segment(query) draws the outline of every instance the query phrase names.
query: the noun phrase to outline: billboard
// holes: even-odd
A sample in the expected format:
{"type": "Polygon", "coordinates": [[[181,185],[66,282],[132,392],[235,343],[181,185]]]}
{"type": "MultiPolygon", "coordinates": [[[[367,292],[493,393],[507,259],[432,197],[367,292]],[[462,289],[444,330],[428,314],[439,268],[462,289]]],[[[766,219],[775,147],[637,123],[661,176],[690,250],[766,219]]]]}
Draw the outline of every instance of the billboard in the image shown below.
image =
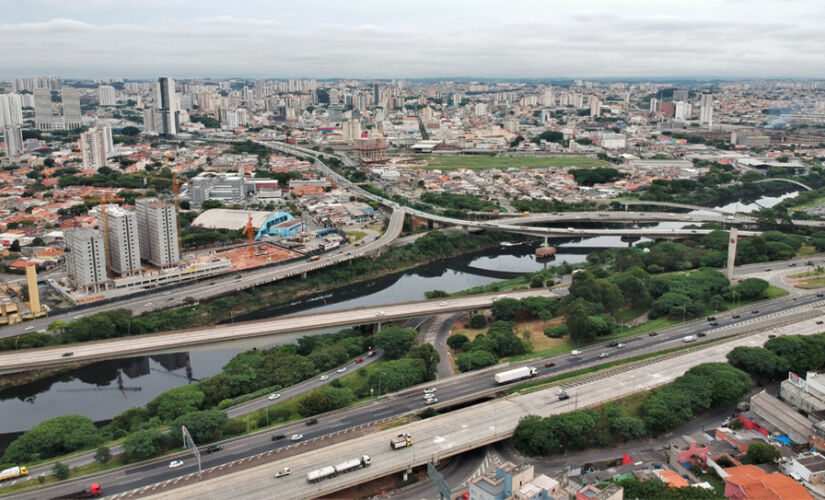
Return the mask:
{"type": "Polygon", "coordinates": [[[803,391],[807,393],[807,383],[805,379],[803,379],[793,372],[789,372],[788,380],[794,385],[803,391]]]}

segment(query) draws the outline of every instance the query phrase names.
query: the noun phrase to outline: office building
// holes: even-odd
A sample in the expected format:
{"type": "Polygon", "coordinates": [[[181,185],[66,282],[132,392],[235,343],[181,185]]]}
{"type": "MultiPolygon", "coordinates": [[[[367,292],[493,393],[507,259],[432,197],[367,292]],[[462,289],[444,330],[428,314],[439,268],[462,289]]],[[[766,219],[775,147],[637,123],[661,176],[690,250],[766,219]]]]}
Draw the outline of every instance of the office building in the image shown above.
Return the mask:
{"type": "Polygon", "coordinates": [[[7,127],[20,127],[23,125],[22,104],[21,96],[17,94],[0,94],[0,128],[7,127]]]}
{"type": "Polygon", "coordinates": [[[113,150],[113,141],[110,127],[106,126],[107,127],[93,128],[86,132],[81,134],[81,149],[84,169],[89,170],[96,170],[106,165],[107,159],[111,154],[113,150]]]}
{"type": "Polygon", "coordinates": [[[116,96],[114,87],[107,85],[101,85],[98,90],[99,100],[99,106],[112,106],[116,105],[116,96]]]}
{"type": "Polygon", "coordinates": [[[236,204],[240,203],[245,199],[246,191],[246,186],[244,178],[236,173],[214,173],[213,172],[200,174],[192,179],[189,184],[189,189],[190,201],[192,208],[199,209],[204,201],[209,200],[216,200],[232,204],[236,204]]]}
{"type": "Polygon", "coordinates": [[[700,102],[700,124],[709,128],[712,128],[713,124],[713,94],[702,94],[700,102]]]}
{"type": "Polygon", "coordinates": [[[173,265],[180,261],[180,257],[176,215],[174,206],[155,198],[144,198],[136,200],[136,206],[139,240],[139,250],[141,257],[156,266],[161,267],[173,265]]]}
{"type": "Polygon", "coordinates": [[[34,103],[35,125],[38,130],[51,130],[54,126],[54,116],[52,110],[51,91],[48,89],[37,89],[33,91],[34,97],[34,103]]]}
{"type": "Polygon", "coordinates": [[[90,228],[82,228],[66,231],[65,238],[69,251],[67,255],[67,265],[69,276],[77,288],[88,290],[97,290],[108,278],[106,274],[105,251],[103,238],[100,231],[90,228]]]}
{"type": "Polygon", "coordinates": [[[155,107],[158,114],[159,112],[159,121],[158,132],[163,135],[172,136],[177,134],[179,123],[179,114],[175,89],[175,83],[174,79],[166,77],[160,77],[155,89],[155,107]]]}
{"type": "Polygon", "coordinates": [[[106,209],[106,224],[104,225],[101,206],[95,206],[88,212],[98,220],[98,228],[108,241],[109,264],[111,271],[120,275],[128,275],[141,270],[137,218],[136,213],[125,209],[117,205],[107,204],[106,209]]]}
{"type": "Polygon", "coordinates": [[[13,127],[6,127],[2,128],[5,145],[5,154],[8,159],[15,159],[23,153],[23,141],[21,128],[18,125],[13,127]]]}
{"type": "Polygon", "coordinates": [[[81,128],[82,126],[80,98],[80,90],[64,87],[61,91],[61,99],[63,107],[63,125],[65,129],[72,129],[81,128]]]}

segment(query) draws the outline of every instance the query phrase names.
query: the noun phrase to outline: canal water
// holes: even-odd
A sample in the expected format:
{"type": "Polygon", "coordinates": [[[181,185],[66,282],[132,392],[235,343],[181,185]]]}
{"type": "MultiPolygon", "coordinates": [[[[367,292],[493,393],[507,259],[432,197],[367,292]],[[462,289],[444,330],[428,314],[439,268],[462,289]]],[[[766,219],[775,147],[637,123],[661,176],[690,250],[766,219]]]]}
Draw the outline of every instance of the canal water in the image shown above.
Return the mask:
{"type": "MultiPolygon", "coordinates": [[[[101,362],[15,388],[0,391],[0,451],[19,433],[46,419],[65,414],[83,414],[97,421],[105,421],[133,406],[143,405],[163,391],[216,374],[232,357],[248,347],[195,351],[101,362]]],[[[588,253],[598,249],[628,246],[618,236],[557,241],[556,259],[547,264],[536,260],[534,253],[541,241],[535,240],[509,246],[503,246],[426,265],[404,272],[298,300],[289,304],[268,308],[243,317],[235,317],[235,322],[290,314],[328,311],[424,299],[425,291],[437,289],[453,292],[539,270],[546,266],[584,262],[588,253]]],[[[764,197],[748,205],[736,203],[720,208],[731,211],[746,212],[761,207],[769,207],[797,193],[789,193],[779,197],[764,197]]],[[[666,222],[656,227],[679,228],[685,224],[678,222],[666,222]]]]}

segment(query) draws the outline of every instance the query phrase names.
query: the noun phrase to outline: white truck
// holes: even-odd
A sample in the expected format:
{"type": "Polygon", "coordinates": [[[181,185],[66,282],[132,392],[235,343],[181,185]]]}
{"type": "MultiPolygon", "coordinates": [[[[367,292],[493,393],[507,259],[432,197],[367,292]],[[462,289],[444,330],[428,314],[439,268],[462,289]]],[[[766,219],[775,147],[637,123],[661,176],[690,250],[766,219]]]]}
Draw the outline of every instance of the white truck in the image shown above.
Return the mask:
{"type": "Polygon", "coordinates": [[[696,340],[696,336],[692,335],[689,335],[684,337],[683,336],[682,340],[684,343],[688,343],[693,342],[696,340]]]}
{"type": "Polygon", "coordinates": [[[29,470],[25,467],[17,466],[16,467],[8,468],[0,471],[0,481],[3,481],[25,476],[29,474],[29,470]]]}
{"type": "Polygon", "coordinates": [[[409,434],[402,434],[390,440],[391,449],[395,450],[412,446],[413,442],[409,434]]]}
{"type": "Polygon", "coordinates": [[[528,366],[526,366],[495,374],[494,379],[500,385],[517,381],[535,376],[537,372],[536,368],[528,366]]]}
{"type": "Polygon", "coordinates": [[[346,461],[334,466],[326,466],[316,470],[310,471],[307,475],[307,481],[313,483],[345,473],[369,466],[371,463],[371,458],[367,455],[363,455],[362,457],[349,460],[346,461]]]}

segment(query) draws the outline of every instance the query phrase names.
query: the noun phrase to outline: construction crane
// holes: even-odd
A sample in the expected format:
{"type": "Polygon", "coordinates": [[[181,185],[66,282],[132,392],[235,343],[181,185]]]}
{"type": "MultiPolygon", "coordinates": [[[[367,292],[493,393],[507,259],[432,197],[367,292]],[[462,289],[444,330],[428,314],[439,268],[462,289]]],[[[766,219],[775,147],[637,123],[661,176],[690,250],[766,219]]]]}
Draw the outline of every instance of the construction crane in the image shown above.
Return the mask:
{"type": "Polygon", "coordinates": [[[241,234],[246,234],[248,238],[249,257],[251,260],[254,256],[253,243],[254,245],[254,235],[255,237],[254,228],[252,222],[252,216],[250,213],[247,224],[245,225],[244,229],[241,234]]]}
{"type": "Polygon", "coordinates": [[[171,182],[174,198],[174,202],[176,214],[176,218],[178,238],[179,256],[183,259],[182,244],[182,235],[180,217],[179,194],[179,187],[176,175],[173,171],[172,177],[163,177],[144,173],[135,175],[144,178],[144,184],[150,179],[171,182]]]}
{"type": "Polygon", "coordinates": [[[124,198],[114,197],[93,197],[91,198],[85,198],[86,203],[92,203],[99,204],[101,208],[101,214],[103,225],[103,238],[104,244],[107,278],[112,278],[110,263],[110,248],[108,228],[108,221],[106,211],[106,205],[109,203],[124,202],[124,198]]]}

